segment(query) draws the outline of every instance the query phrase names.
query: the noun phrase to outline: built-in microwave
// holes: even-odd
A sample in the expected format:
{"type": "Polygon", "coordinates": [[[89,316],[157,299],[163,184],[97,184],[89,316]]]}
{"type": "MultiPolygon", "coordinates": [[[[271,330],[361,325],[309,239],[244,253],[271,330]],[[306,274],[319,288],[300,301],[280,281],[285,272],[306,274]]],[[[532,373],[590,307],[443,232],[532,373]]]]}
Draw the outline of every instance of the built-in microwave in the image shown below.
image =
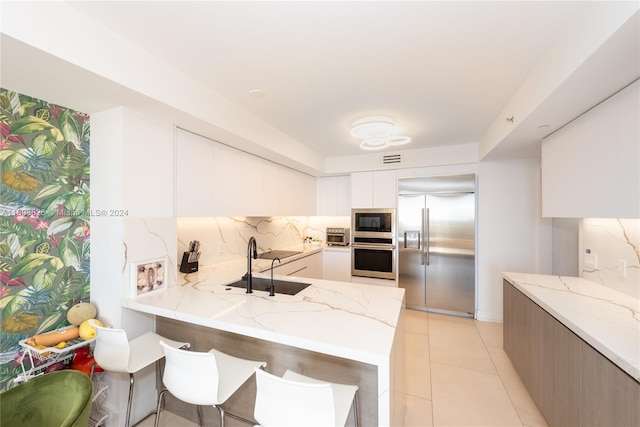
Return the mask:
{"type": "Polygon", "coordinates": [[[395,280],[396,276],[395,215],[395,209],[379,209],[352,209],[351,272],[353,276],[370,277],[395,280]]]}
{"type": "Polygon", "coordinates": [[[382,209],[374,208],[372,209],[352,209],[352,236],[395,239],[395,209],[382,209]]]}

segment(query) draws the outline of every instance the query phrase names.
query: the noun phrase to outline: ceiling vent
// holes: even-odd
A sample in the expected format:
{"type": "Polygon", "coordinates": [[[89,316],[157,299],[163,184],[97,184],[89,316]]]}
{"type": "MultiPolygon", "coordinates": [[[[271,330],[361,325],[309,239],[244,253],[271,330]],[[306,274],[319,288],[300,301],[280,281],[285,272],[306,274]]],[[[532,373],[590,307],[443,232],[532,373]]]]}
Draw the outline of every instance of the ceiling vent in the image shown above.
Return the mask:
{"type": "Polygon", "coordinates": [[[394,164],[398,164],[402,163],[402,158],[401,154],[391,154],[387,155],[383,155],[382,158],[382,163],[383,165],[394,164]]]}

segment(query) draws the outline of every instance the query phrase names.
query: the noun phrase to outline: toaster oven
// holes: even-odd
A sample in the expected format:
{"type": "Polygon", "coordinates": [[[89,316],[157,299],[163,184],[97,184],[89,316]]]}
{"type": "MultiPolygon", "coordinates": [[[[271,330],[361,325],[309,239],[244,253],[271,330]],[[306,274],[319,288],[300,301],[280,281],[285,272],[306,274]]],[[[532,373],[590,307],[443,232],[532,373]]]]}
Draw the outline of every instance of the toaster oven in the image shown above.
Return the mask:
{"type": "Polygon", "coordinates": [[[327,245],[334,246],[345,246],[349,245],[350,239],[350,228],[343,228],[331,227],[326,229],[326,241],[327,245]]]}

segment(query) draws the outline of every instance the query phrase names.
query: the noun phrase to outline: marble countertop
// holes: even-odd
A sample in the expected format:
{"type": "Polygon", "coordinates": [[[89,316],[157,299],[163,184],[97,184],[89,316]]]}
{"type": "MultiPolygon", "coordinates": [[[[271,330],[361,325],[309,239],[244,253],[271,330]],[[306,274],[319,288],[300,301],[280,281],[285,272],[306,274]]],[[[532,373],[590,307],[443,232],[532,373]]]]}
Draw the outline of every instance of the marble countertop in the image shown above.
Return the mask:
{"type": "MultiPolygon", "coordinates": [[[[252,294],[245,294],[246,289],[224,286],[239,279],[246,271],[246,258],[202,268],[196,273],[181,275],[178,285],[123,301],[123,306],[130,309],[313,351],[376,365],[388,363],[397,324],[404,302],[404,289],[304,278],[295,278],[273,275],[280,280],[298,280],[313,284],[294,296],[278,294],[270,298],[267,292],[256,291],[252,294]]],[[[304,249],[302,254],[286,258],[286,263],[322,251],[322,247],[313,247],[304,249]]],[[[252,271],[262,271],[270,267],[272,261],[257,259],[252,266],[252,271]]],[[[254,277],[269,277],[268,273],[254,273],[254,277]]]]}
{"type": "Polygon", "coordinates": [[[503,277],[586,342],[634,378],[640,382],[640,300],[582,278],[504,272],[503,277]]]}

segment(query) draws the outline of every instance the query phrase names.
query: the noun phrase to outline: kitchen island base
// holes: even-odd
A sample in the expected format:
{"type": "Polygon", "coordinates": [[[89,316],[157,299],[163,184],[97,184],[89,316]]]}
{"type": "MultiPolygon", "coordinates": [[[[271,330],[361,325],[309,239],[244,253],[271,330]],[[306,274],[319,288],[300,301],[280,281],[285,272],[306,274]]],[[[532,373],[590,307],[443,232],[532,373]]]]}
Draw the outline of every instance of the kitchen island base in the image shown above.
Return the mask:
{"type": "MultiPolygon", "coordinates": [[[[305,375],[332,382],[359,385],[359,390],[357,394],[360,426],[378,426],[378,367],[373,365],[285,345],[158,316],[156,320],[156,332],[168,338],[191,342],[193,351],[207,351],[213,348],[237,357],[255,360],[267,361],[266,371],[282,376],[288,368],[305,375]]],[[[224,406],[226,410],[245,419],[252,420],[256,391],[255,378],[251,378],[227,402],[224,406]]],[[[176,399],[166,392],[165,409],[193,422],[197,422],[196,408],[176,399]]],[[[214,407],[202,407],[205,426],[219,425],[219,415],[214,407]]],[[[226,424],[231,427],[235,425],[247,425],[228,417],[226,424]]],[[[353,425],[353,411],[351,411],[347,425],[353,425]]]]}
{"type": "MultiPolygon", "coordinates": [[[[504,308],[504,350],[512,362],[516,371],[550,426],[583,426],[624,427],[640,425],[640,382],[611,361],[528,296],[521,289],[524,285],[515,281],[511,284],[506,278],[503,282],[504,308]]],[[[566,290],[561,288],[552,295],[557,299],[561,291],[576,298],[589,298],[589,294],[566,285],[566,290]]],[[[632,310],[628,310],[617,304],[621,311],[632,318],[632,310]]],[[[611,328],[610,336],[620,332],[621,326],[611,328]]],[[[566,279],[551,278],[549,282],[561,281],[570,282],[566,279]]],[[[580,305],[575,303],[571,307],[575,313],[580,305]]],[[[608,304],[614,305],[605,299],[592,298],[608,304]]],[[[605,311],[599,310],[600,316],[605,311]]],[[[532,283],[538,283],[529,278],[532,283]]],[[[544,289],[540,286],[534,289],[544,289]]]]}

